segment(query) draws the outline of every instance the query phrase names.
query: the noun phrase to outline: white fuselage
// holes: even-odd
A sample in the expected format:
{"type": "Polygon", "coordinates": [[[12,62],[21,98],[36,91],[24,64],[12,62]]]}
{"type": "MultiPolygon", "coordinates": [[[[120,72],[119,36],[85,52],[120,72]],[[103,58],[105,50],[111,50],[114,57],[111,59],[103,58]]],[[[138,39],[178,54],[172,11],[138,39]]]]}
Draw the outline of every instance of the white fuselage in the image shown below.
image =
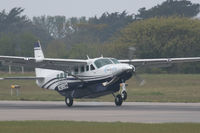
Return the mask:
{"type": "Polygon", "coordinates": [[[45,77],[45,79],[43,80],[37,80],[36,82],[38,86],[44,88],[52,90],[54,90],[57,88],[61,90],[68,89],[70,83],[74,83],[81,82],[81,80],[85,82],[99,81],[102,80],[114,77],[124,71],[129,70],[133,70],[133,68],[135,72],[135,68],[132,65],[115,62],[114,62],[108,58],[97,58],[93,59],[88,59],[87,61],[87,65],[83,66],[78,66],[71,70],[71,74],[66,73],[63,71],[54,70],[46,69],[36,68],[36,76],[39,77],[45,77]],[[105,61],[109,60],[108,64],[104,64],[98,68],[97,64],[95,64],[95,60],[97,63],[97,60],[101,60],[104,59],[105,61]],[[76,75],[78,78],[75,77],[70,75],[76,75]]]}

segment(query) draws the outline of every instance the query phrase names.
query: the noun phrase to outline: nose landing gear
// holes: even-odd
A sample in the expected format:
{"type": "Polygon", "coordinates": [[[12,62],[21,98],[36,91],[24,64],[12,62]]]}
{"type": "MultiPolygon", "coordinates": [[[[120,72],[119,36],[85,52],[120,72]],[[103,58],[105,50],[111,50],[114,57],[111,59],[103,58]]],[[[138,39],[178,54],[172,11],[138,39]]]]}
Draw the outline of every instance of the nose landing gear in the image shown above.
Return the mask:
{"type": "Polygon", "coordinates": [[[115,98],[115,102],[116,106],[121,106],[123,102],[123,100],[121,94],[118,94],[115,98]]]}
{"type": "Polygon", "coordinates": [[[126,84],[124,83],[122,83],[122,92],[121,93],[123,101],[125,101],[127,99],[127,95],[126,84]]]}
{"type": "Polygon", "coordinates": [[[128,98],[127,97],[126,84],[124,83],[122,83],[122,89],[121,94],[116,95],[116,97],[113,93],[113,95],[115,98],[115,102],[116,106],[121,106],[123,102],[124,101],[128,98]]]}
{"type": "Polygon", "coordinates": [[[126,91],[122,91],[121,93],[123,101],[125,101],[127,98],[127,92],[126,91]]]}

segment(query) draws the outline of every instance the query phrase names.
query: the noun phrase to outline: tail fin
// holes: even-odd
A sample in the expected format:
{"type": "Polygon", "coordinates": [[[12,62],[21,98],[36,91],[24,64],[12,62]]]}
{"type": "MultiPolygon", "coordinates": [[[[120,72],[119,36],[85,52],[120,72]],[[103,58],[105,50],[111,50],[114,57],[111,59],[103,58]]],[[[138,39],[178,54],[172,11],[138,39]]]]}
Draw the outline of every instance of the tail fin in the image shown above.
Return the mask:
{"type": "Polygon", "coordinates": [[[34,54],[36,61],[36,62],[40,62],[44,59],[44,55],[40,44],[40,42],[39,40],[36,44],[35,42],[34,49],[34,54]]]}
{"type": "MultiPolygon", "coordinates": [[[[44,58],[44,56],[40,43],[40,42],[39,40],[36,44],[35,42],[34,49],[34,54],[36,62],[42,62],[44,58]]],[[[37,77],[42,77],[43,76],[42,73],[42,69],[38,68],[35,68],[36,76],[37,77]]],[[[37,81],[38,83],[38,80],[37,81]]]]}
{"type": "MultiPolygon", "coordinates": [[[[55,78],[57,74],[63,72],[61,71],[53,70],[49,69],[39,68],[35,68],[36,78],[36,82],[38,86],[42,87],[48,79],[55,76],[55,78]]],[[[42,62],[44,60],[44,56],[39,40],[36,44],[35,42],[34,49],[34,54],[36,62],[42,62]]]]}

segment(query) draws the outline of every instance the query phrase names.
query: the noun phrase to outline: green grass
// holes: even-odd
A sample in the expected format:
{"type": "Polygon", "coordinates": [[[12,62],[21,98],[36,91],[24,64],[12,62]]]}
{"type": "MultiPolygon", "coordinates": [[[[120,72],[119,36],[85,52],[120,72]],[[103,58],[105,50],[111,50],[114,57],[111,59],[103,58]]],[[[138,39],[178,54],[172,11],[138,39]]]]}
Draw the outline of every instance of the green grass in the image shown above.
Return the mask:
{"type": "MultiPolygon", "coordinates": [[[[5,81],[0,81],[0,100],[37,100],[41,101],[54,100],[62,100],[65,99],[56,92],[56,91],[44,89],[40,88],[36,85],[35,80],[3,80],[5,81]],[[14,89],[13,92],[13,96],[11,96],[11,91],[10,87],[12,84],[16,84],[21,86],[20,91],[20,95],[17,97],[14,89]]],[[[1,77],[6,77],[23,76],[34,76],[34,73],[27,73],[23,74],[19,73],[11,73],[13,74],[3,73],[1,71],[0,76],[1,77]]]]}
{"type": "Polygon", "coordinates": [[[108,123],[88,122],[80,122],[60,121],[26,121],[22,122],[0,122],[0,132],[3,133],[61,133],[65,132],[70,133],[199,133],[200,131],[200,124],[188,123],[180,123],[160,124],[148,124],[128,123],[122,123],[118,122],[114,123],[108,123]]]}
{"type": "MultiPolygon", "coordinates": [[[[139,86],[139,85],[135,79],[133,78],[128,81],[129,86],[127,87],[128,91],[128,97],[127,101],[148,102],[146,101],[155,102],[200,102],[200,74],[142,74],[141,76],[144,80],[145,78],[146,84],[143,86],[139,86]]],[[[64,100],[64,97],[61,96],[55,91],[48,90],[39,88],[35,83],[35,81],[25,81],[13,80],[11,81],[0,81],[0,100],[40,100],[44,101],[47,100],[51,101],[56,100],[56,101],[60,100],[64,100]],[[15,94],[12,96],[10,94],[10,85],[12,84],[17,84],[21,86],[20,92],[20,96],[17,97],[15,94]]],[[[0,77],[15,76],[27,76],[34,75],[34,73],[25,73],[25,75],[23,75],[19,73],[15,73],[11,75],[10,75],[6,73],[0,73],[0,77]]],[[[107,95],[109,96],[106,96],[95,99],[89,100],[92,101],[113,101],[114,99],[112,95],[107,95]]]]}

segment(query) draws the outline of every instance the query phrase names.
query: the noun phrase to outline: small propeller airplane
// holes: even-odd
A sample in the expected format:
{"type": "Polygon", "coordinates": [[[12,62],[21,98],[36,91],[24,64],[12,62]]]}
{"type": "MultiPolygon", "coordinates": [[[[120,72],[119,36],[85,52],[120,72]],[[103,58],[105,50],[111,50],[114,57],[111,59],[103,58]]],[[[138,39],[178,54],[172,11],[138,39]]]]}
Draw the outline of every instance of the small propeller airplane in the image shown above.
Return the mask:
{"type": "Polygon", "coordinates": [[[12,80],[16,79],[27,80],[36,80],[36,82],[39,87],[57,91],[60,94],[65,97],[65,102],[67,106],[71,107],[73,104],[73,98],[94,98],[110,94],[113,94],[115,101],[116,106],[121,106],[123,102],[127,99],[127,95],[126,82],[128,80],[133,76],[142,83],[144,82],[136,73],[136,68],[143,66],[159,67],[163,65],[169,65],[175,63],[191,62],[195,62],[200,61],[200,57],[176,58],[169,58],[147,59],[136,59],[122,60],[118,60],[114,58],[107,58],[103,57],[91,59],[90,60],[89,56],[87,60],[70,59],[45,58],[39,40],[34,46],[34,57],[3,56],[0,56],[0,60],[3,65],[20,66],[24,66],[31,67],[35,68],[36,77],[10,77],[0,78],[0,80],[12,80]]]}

